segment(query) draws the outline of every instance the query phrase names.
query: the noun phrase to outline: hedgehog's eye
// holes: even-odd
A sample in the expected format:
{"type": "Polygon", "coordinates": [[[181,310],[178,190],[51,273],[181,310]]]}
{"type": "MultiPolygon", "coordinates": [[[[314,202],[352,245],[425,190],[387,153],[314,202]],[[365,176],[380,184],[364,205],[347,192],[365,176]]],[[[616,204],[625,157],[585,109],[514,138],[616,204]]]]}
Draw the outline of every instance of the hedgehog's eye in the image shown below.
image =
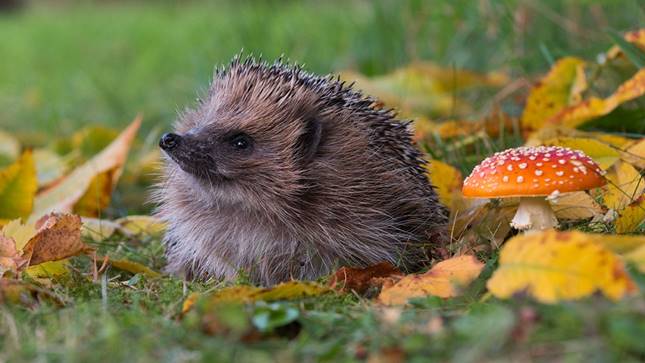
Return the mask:
{"type": "Polygon", "coordinates": [[[231,146],[236,149],[239,150],[246,150],[250,148],[252,143],[252,141],[251,137],[244,133],[239,133],[230,138],[230,142],[231,146]]]}

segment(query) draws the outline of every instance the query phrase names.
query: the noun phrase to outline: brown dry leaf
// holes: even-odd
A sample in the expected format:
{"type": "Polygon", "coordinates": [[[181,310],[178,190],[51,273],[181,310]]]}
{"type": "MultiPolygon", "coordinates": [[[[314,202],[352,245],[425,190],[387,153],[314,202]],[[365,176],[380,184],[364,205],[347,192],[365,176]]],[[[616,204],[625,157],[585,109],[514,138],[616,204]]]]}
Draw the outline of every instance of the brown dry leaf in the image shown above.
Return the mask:
{"type": "Polygon", "coordinates": [[[640,198],[631,204],[621,211],[619,217],[615,221],[616,233],[630,233],[634,232],[638,229],[641,224],[645,222],[645,196],[641,196],[640,198]]]}
{"type": "Polygon", "coordinates": [[[31,151],[26,151],[17,161],[6,168],[0,170],[0,220],[8,221],[17,218],[26,218],[32,212],[37,186],[37,182],[36,171],[31,151]]]}
{"type": "Polygon", "coordinates": [[[111,184],[113,188],[121,174],[131,144],[141,123],[140,115],[107,147],[93,158],[73,171],[56,184],[40,193],[36,196],[34,210],[29,220],[33,221],[52,211],[67,212],[72,211],[77,202],[85,195],[92,182],[97,175],[113,169],[111,184]]]}
{"type": "Polygon", "coordinates": [[[631,165],[623,161],[619,161],[608,170],[606,177],[608,184],[603,189],[603,204],[608,208],[616,211],[620,211],[640,197],[645,189],[645,181],[638,171],[631,165]]]}
{"type": "Polygon", "coordinates": [[[44,262],[59,260],[78,255],[88,251],[89,247],[83,243],[80,236],[81,220],[79,216],[66,214],[55,214],[44,215],[36,224],[37,234],[29,240],[23,249],[23,253],[31,255],[30,266],[36,265],[44,262]]]}
{"type": "Polygon", "coordinates": [[[522,128],[526,134],[544,127],[547,121],[566,107],[579,101],[582,93],[585,89],[586,82],[584,72],[585,61],[574,57],[565,57],[556,62],[547,75],[536,84],[528,96],[526,105],[521,118],[522,128]]]}
{"type": "Polygon", "coordinates": [[[354,291],[359,294],[363,294],[369,289],[373,287],[379,287],[383,283],[382,279],[390,277],[394,275],[402,275],[400,270],[388,262],[383,262],[366,268],[360,268],[342,267],[332,276],[329,282],[330,288],[338,291],[345,292],[354,291]]]}
{"type": "Polygon", "coordinates": [[[516,236],[508,241],[500,251],[499,266],[487,284],[489,290],[495,297],[508,298],[517,293],[526,292],[542,303],[555,303],[559,301],[583,298],[592,294],[596,291],[600,291],[612,300],[617,300],[629,293],[636,291],[636,286],[625,270],[623,261],[597,240],[605,236],[581,233],[577,231],[563,232],[549,230],[516,236]]]}
{"type": "Polygon", "coordinates": [[[24,305],[30,307],[34,307],[43,299],[62,307],[65,302],[53,293],[28,282],[12,279],[2,278],[0,281],[0,305],[8,303],[24,305]]]}
{"type": "Polygon", "coordinates": [[[398,305],[405,304],[410,298],[428,296],[438,296],[444,298],[454,297],[458,295],[458,287],[462,287],[468,284],[479,275],[484,265],[472,256],[459,256],[438,263],[430,270],[423,274],[405,276],[392,285],[384,285],[382,290],[377,300],[381,303],[388,305],[398,305]]]}
{"type": "Polygon", "coordinates": [[[641,69],[631,78],[624,83],[611,95],[604,99],[593,97],[584,101],[564,109],[549,119],[548,123],[555,124],[560,124],[569,127],[577,127],[592,119],[608,114],[621,104],[641,96],[645,93],[645,69],[641,69]]]}
{"type": "Polygon", "coordinates": [[[558,196],[558,198],[552,199],[550,201],[551,206],[558,219],[571,220],[575,220],[591,218],[598,216],[603,215],[605,211],[602,208],[590,195],[583,191],[578,192],[565,193],[558,196]]]}

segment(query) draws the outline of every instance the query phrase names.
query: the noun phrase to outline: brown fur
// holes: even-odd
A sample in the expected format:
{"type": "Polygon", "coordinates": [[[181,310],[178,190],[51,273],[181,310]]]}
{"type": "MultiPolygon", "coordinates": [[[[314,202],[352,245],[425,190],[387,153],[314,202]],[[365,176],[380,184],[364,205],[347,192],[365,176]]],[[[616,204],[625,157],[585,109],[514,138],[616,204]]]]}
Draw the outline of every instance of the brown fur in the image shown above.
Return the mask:
{"type": "Polygon", "coordinates": [[[370,99],[333,78],[315,76],[280,62],[270,65],[250,59],[242,61],[236,58],[230,66],[216,73],[208,95],[196,109],[184,112],[176,125],[176,133],[181,136],[181,144],[167,154],[163,179],[155,194],[159,204],[158,215],[169,224],[166,239],[169,272],[195,277],[232,278],[242,269],[257,283],[270,284],[291,279],[313,279],[330,272],[340,265],[359,267],[387,261],[408,269],[415,268],[428,261],[428,247],[444,243],[447,217],[425,175],[424,161],[411,142],[407,124],[395,119],[391,111],[381,109],[370,99]],[[240,132],[249,136],[253,147],[241,151],[233,147],[232,141],[240,132]]]}

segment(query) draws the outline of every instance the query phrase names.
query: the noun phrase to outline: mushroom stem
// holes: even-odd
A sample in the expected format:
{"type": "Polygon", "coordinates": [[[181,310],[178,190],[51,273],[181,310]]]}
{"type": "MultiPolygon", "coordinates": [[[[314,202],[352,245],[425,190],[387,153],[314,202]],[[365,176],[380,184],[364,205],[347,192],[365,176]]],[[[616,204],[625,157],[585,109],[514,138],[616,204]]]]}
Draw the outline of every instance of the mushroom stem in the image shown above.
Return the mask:
{"type": "Polygon", "coordinates": [[[514,217],[511,222],[511,226],[519,230],[543,230],[552,228],[558,225],[557,219],[548,201],[543,197],[521,197],[518,209],[514,217]]]}

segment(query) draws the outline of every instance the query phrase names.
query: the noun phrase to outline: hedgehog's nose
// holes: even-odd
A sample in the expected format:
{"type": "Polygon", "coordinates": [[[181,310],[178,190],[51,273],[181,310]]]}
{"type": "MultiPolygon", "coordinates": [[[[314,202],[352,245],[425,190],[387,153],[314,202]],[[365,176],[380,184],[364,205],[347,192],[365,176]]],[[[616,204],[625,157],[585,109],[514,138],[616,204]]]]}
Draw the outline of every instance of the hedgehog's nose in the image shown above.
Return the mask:
{"type": "Polygon", "coordinates": [[[169,151],[175,148],[179,144],[181,136],[173,133],[166,133],[164,134],[163,134],[159,142],[159,146],[164,150],[169,151]]]}

